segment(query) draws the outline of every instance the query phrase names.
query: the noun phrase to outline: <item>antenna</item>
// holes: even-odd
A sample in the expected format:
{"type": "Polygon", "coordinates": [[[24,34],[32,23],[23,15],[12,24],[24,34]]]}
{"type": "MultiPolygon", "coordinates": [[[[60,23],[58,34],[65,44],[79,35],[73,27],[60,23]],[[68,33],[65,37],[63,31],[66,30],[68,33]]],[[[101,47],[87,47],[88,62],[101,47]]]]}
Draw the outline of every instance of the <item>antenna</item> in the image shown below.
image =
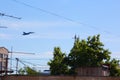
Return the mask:
{"type": "MultiPolygon", "coordinates": [[[[22,63],[26,68],[28,66],[19,59],[20,58],[15,58],[16,60],[16,76],[18,73],[18,64],[19,66],[18,62],[22,63]]],[[[26,70],[25,71],[26,73],[26,70]]]]}
{"type": "Polygon", "coordinates": [[[18,63],[19,59],[17,58],[15,59],[17,60],[16,67],[16,75],[18,72],[18,63]]]}
{"type": "MultiPolygon", "coordinates": [[[[9,51],[10,55],[10,68],[12,71],[12,60],[14,52],[15,54],[19,54],[30,55],[35,55],[35,53],[31,53],[23,52],[15,52],[13,51],[13,47],[11,45],[11,51],[9,51]]],[[[18,57],[16,60],[19,61],[18,57]]],[[[15,64],[18,65],[18,62],[15,64]]],[[[17,71],[17,66],[16,69],[17,71]]],[[[17,75],[17,72],[16,73],[17,75]]]]}
{"type": "Polygon", "coordinates": [[[16,16],[9,15],[2,13],[0,13],[0,16],[5,16],[18,19],[22,19],[20,17],[16,17],[16,16]]]}

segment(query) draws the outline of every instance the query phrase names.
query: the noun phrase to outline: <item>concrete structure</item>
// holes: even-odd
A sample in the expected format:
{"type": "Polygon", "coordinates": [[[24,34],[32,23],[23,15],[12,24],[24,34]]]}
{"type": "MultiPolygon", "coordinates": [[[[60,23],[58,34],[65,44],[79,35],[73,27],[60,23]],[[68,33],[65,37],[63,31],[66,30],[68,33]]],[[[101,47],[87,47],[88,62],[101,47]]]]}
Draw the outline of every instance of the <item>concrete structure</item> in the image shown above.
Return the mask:
{"type": "Polygon", "coordinates": [[[4,47],[0,47],[0,74],[4,74],[7,73],[8,60],[8,50],[4,47]]]}

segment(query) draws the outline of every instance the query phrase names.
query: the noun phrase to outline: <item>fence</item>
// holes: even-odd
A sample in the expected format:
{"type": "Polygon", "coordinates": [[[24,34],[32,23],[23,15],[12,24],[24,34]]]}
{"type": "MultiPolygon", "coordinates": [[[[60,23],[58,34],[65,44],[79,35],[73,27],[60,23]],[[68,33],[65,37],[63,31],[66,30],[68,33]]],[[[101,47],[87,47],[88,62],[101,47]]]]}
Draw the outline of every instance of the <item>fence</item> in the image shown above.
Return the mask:
{"type": "Polygon", "coordinates": [[[0,80],[120,80],[120,77],[89,77],[75,76],[3,76],[3,78],[2,76],[0,80]]]}

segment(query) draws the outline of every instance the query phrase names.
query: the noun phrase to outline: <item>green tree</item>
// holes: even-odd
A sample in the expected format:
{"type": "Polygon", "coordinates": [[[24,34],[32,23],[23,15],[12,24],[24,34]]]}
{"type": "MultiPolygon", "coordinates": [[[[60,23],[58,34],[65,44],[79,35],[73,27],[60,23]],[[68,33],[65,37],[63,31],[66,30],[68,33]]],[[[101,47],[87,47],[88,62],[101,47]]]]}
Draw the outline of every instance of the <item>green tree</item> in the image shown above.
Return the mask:
{"type": "Polygon", "coordinates": [[[50,60],[48,63],[49,67],[50,65],[50,70],[52,75],[57,75],[66,74],[68,71],[67,65],[63,63],[63,62],[65,55],[66,54],[62,53],[60,48],[59,47],[55,47],[54,49],[53,56],[53,60],[50,60]]]}
{"type": "Polygon", "coordinates": [[[70,52],[70,53],[66,59],[66,63],[71,67],[71,70],[70,70],[73,74],[75,70],[75,68],[80,67],[86,67],[84,66],[88,67],[97,66],[101,66],[102,63],[105,63],[103,62],[110,59],[110,54],[109,56],[110,52],[108,50],[103,48],[103,46],[104,46],[102,42],[100,42],[100,35],[96,35],[98,36],[88,37],[87,40],[80,40],[79,37],[75,37],[75,41],[73,47],[70,52]]]}
{"type": "Polygon", "coordinates": [[[20,74],[21,75],[25,75],[25,69],[21,68],[18,70],[19,75],[20,74]]]}
{"type": "Polygon", "coordinates": [[[19,74],[24,75],[39,75],[41,73],[37,71],[36,70],[29,67],[27,67],[19,69],[18,73],[19,71],[19,74]]]}
{"type": "Polygon", "coordinates": [[[111,51],[110,53],[108,49],[104,49],[104,45],[100,40],[100,35],[95,35],[91,37],[90,35],[87,39],[87,40],[82,39],[81,41],[78,36],[77,38],[75,34],[75,39],[74,44],[68,56],[67,56],[63,53],[61,51],[59,47],[55,47],[54,49],[54,53],[53,53],[54,55],[53,60],[49,60],[51,61],[47,63],[50,65],[51,74],[55,75],[66,74],[74,75],[76,74],[75,69],[79,67],[98,67],[104,65],[102,64],[106,64],[110,65],[110,76],[120,76],[120,68],[118,68],[119,64],[119,61],[115,59],[111,60],[110,61],[110,57],[111,51]]]}
{"type": "Polygon", "coordinates": [[[105,63],[110,65],[109,71],[110,69],[110,76],[120,76],[120,72],[119,63],[120,61],[115,59],[110,60],[112,61],[105,61],[107,62],[105,63]]]}
{"type": "Polygon", "coordinates": [[[40,73],[34,69],[30,68],[31,67],[27,67],[25,68],[27,75],[39,75],[40,73]]]}

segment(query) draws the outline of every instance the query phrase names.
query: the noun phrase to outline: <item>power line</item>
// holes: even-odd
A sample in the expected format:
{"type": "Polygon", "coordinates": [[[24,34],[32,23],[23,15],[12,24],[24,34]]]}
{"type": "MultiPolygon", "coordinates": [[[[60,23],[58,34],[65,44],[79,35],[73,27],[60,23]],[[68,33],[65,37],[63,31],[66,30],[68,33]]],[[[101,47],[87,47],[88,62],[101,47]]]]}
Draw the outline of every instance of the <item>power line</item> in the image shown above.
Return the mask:
{"type": "MultiPolygon", "coordinates": [[[[45,13],[58,17],[66,20],[69,21],[79,24],[87,26],[89,25],[84,23],[78,22],[72,19],[58,14],[44,9],[33,6],[29,4],[25,3],[21,1],[15,0],[11,0],[19,4],[32,8],[45,13]]],[[[97,29],[98,31],[97,27],[91,26],[90,25],[88,26],[94,29],[97,29]]]]}
{"type": "MultiPolygon", "coordinates": [[[[17,19],[21,19],[22,18],[10,15],[5,14],[0,12],[0,16],[5,16],[17,19]]],[[[8,28],[5,26],[0,26],[0,28],[8,28]]]]}
{"type": "MultiPolygon", "coordinates": [[[[13,61],[19,60],[19,61],[36,66],[36,65],[39,65],[39,66],[45,66],[45,65],[38,64],[31,61],[30,61],[30,59],[23,59],[23,58],[18,58],[16,59],[15,57],[14,59],[9,58],[9,60],[13,60],[13,61]],[[29,61],[28,61],[29,60],[29,61]]],[[[42,59],[31,59],[32,60],[34,61],[34,60],[42,60],[42,59]]]]}
{"type": "Polygon", "coordinates": [[[79,22],[70,18],[63,16],[58,14],[44,9],[30,5],[30,4],[17,0],[11,0],[19,4],[32,8],[45,13],[58,17],[63,19],[69,21],[79,24],[80,24],[87,27],[92,28],[92,29],[102,31],[107,34],[111,34],[115,36],[119,37],[120,35],[114,35],[112,32],[104,30],[105,29],[101,29],[97,27],[93,26],[90,25],[85,23],[79,22]]]}
{"type": "Polygon", "coordinates": [[[28,4],[17,0],[11,0],[19,4],[21,4],[28,7],[41,11],[51,15],[59,17],[64,19],[70,21],[74,22],[75,21],[71,19],[58,14],[51,12],[50,11],[39,8],[28,4]]]}
{"type": "Polygon", "coordinates": [[[77,23],[84,25],[86,25],[86,24],[78,22],[72,19],[58,14],[47,10],[36,7],[26,3],[16,0],[11,0],[19,4],[21,4],[28,7],[35,9],[48,14],[59,17],[60,18],[65,19],[65,20],[77,23]]]}

